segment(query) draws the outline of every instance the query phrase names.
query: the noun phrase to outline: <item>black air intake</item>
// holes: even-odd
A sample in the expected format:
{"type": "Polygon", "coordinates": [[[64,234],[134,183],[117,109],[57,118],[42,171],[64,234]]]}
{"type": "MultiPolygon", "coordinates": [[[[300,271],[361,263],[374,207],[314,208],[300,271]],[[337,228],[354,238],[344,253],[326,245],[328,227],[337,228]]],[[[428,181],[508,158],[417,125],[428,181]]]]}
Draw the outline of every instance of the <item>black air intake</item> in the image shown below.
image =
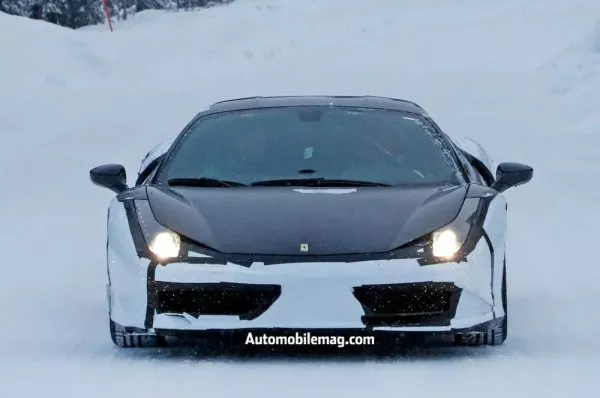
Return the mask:
{"type": "Polygon", "coordinates": [[[150,306],[159,314],[164,313],[187,313],[195,317],[202,315],[233,315],[245,320],[250,320],[256,318],[262,314],[277,300],[281,293],[281,287],[277,285],[230,283],[179,283],[155,281],[151,283],[149,299],[150,306]]]}
{"type": "Polygon", "coordinates": [[[365,312],[362,321],[367,326],[448,326],[455,314],[459,299],[462,290],[452,283],[424,282],[420,283],[411,283],[355,286],[353,293],[355,297],[361,304],[365,312]]]}

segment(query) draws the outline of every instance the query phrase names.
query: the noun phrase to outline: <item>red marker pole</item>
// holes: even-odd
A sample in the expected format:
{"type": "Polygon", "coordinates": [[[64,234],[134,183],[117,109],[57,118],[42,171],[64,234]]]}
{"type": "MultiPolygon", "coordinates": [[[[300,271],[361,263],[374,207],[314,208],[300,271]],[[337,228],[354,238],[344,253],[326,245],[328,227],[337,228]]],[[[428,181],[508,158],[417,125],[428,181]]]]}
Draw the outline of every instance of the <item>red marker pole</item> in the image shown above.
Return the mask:
{"type": "Polygon", "coordinates": [[[108,5],[108,0],[102,0],[103,6],[105,13],[106,17],[108,21],[110,31],[112,32],[113,30],[110,12],[108,5]]]}

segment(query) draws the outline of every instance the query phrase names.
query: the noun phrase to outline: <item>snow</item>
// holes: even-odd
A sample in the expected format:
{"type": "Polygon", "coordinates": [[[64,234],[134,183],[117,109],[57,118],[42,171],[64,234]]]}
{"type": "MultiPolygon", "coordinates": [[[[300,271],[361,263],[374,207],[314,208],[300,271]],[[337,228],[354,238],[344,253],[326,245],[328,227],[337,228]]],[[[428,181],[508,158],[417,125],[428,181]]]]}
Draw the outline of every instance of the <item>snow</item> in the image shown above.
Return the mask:
{"type": "Polygon", "coordinates": [[[507,0],[499,3],[470,0],[380,0],[372,3],[361,0],[237,0],[233,5],[188,13],[143,12],[116,26],[112,35],[104,25],[74,31],[0,13],[0,133],[2,138],[0,214],[3,255],[2,324],[0,331],[0,397],[86,397],[167,395],[188,396],[366,396],[507,396],[589,396],[600,387],[598,376],[600,273],[597,257],[600,191],[595,180],[600,168],[600,95],[600,2],[589,0],[507,0]],[[197,111],[215,101],[246,95],[309,94],[383,94],[415,101],[424,106],[448,133],[474,138],[486,148],[495,161],[522,161],[536,168],[533,182],[505,193],[509,202],[509,338],[503,347],[474,349],[426,349],[385,358],[320,356],[289,359],[282,356],[204,356],[188,349],[118,350],[109,340],[105,299],[105,211],[112,193],[90,184],[87,171],[100,163],[124,163],[132,181],[144,155],[157,143],[176,134],[197,111]]]}

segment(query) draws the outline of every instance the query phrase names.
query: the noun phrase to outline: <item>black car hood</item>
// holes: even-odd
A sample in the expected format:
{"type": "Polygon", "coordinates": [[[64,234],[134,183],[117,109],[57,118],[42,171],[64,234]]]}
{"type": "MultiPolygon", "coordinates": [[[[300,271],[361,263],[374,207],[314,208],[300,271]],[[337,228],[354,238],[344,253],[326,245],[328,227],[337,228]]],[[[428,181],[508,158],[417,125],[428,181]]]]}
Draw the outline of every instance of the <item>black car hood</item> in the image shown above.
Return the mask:
{"type": "Polygon", "coordinates": [[[301,244],[308,244],[310,255],[369,253],[389,251],[435,230],[453,221],[462,206],[468,186],[454,187],[391,187],[329,188],[268,187],[211,188],[181,187],[167,189],[148,187],[147,193],[152,211],[157,221],[164,226],[190,239],[223,253],[242,254],[299,255],[301,244]]]}

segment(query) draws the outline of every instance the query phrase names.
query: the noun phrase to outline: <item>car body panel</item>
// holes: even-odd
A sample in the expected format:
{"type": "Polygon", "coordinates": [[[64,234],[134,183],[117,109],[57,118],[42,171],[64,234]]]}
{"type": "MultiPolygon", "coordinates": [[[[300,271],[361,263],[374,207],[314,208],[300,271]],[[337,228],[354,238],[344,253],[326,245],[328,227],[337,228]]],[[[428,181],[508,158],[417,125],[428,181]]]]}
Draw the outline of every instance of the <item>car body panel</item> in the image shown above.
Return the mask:
{"type": "Polygon", "coordinates": [[[426,116],[426,112],[418,105],[412,102],[400,99],[374,96],[325,96],[285,96],[263,97],[251,97],[228,100],[215,103],[208,109],[207,113],[213,113],[262,108],[301,106],[325,106],[348,107],[357,107],[379,109],[385,109],[398,111],[409,112],[426,116]]]}
{"type": "Polygon", "coordinates": [[[183,283],[221,283],[226,282],[256,284],[279,284],[282,288],[282,294],[264,314],[252,320],[243,320],[236,316],[218,315],[201,315],[197,318],[188,314],[152,314],[151,324],[144,323],[147,312],[147,275],[151,265],[148,259],[131,260],[135,255],[135,250],[129,241],[113,241],[110,248],[116,252],[129,252],[128,256],[120,256],[111,262],[112,280],[119,279],[122,283],[113,283],[111,289],[113,298],[111,318],[120,324],[139,328],[195,330],[253,328],[364,328],[361,318],[364,312],[360,304],[352,295],[352,289],[359,285],[422,282],[451,282],[463,289],[454,318],[449,325],[421,327],[413,326],[375,327],[379,330],[412,331],[417,330],[440,331],[470,327],[493,319],[489,273],[490,252],[486,241],[482,239],[464,262],[422,266],[414,259],[404,259],[369,261],[350,263],[339,262],[335,263],[319,262],[267,265],[256,263],[249,267],[232,264],[209,264],[175,263],[155,266],[154,277],[156,281],[183,283]],[[120,271],[115,273],[118,266],[120,271]]]}
{"type": "Polygon", "coordinates": [[[492,272],[492,280],[494,296],[494,305],[496,316],[504,316],[504,311],[501,300],[501,289],[506,246],[507,210],[507,203],[504,195],[498,194],[491,201],[489,205],[487,215],[483,225],[494,251],[493,255],[492,272]]]}
{"type": "Polygon", "coordinates": [[[323,188],[308,191],[300,187],[265,187],[209,188],[180,187],[164,190],[148,187],[148,196],[154,217],[162,225],[216,251],[227,253],[299,255],[301,244],[309,244],[310,254],[319,255],[382,252],[390,251],[451,222],[457,215],[465,198],[467,187],[437,187],[380,188],[362,187],[342,191],[323,188]]]}
{"type": "Polygon", "coordinates": [[[146,315],[147,301],[147,269],[149,260],[138,257],[130,229],[126,211],[123,203],[115,198],[110,203],[107,227],[108,237],[107,248],[110,300],[110,315],[112,320],[122,325],[143,328],[146,315]]]}

